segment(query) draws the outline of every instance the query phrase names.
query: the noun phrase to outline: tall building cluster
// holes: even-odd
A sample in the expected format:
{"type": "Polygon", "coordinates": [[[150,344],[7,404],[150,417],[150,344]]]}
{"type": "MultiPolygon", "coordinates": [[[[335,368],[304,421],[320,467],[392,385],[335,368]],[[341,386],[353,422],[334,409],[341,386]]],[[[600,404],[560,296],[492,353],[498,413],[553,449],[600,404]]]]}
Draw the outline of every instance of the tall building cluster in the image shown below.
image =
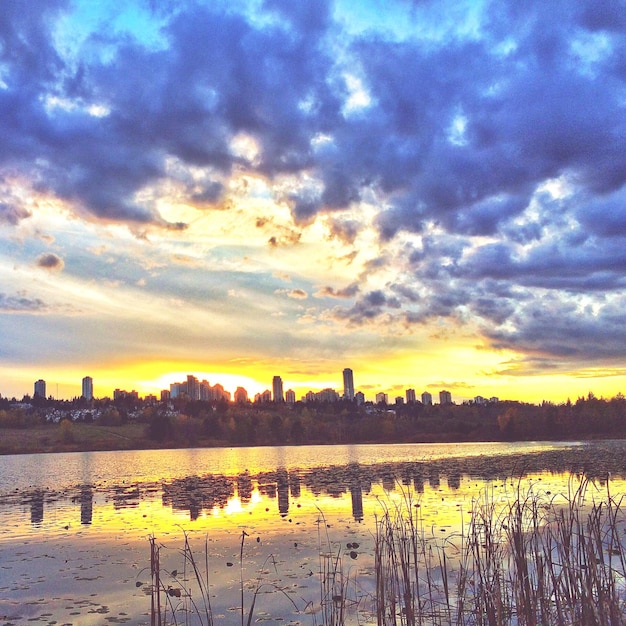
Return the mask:
{"type": "Polygon", "coordinates": [[[169,394],[165,394],[161,393],[161,400],[184,397],[194,401],[220,401],[224,400],[230,403],[231,395],[220,383],[211,386],[207,380],[198,381],[196,377],[192,375],[188,375],[186,381],[174,383],[170,384],[169,394]]]}
{"type": "MultiPolygon", "coordinates": [[[[231,401],[231,393],[220,384],[211,385],[207,380],[200,381],[194,375],[188,375],[185,381],[170,384],[169,390],[161,390],[160,401],[167,401],[178,398],[184,398],[196,401],[231,401]]],[[[362,391],[355,391],[354,374],[352,368],[345,368],[342,373],[343,381],[343,395],[331,388],[327,388],[317,392],[309,391],[300,400],[306,403],[317,403],[336,402],[343,399],[361,405],[365,403],[365,397],[362,391]]],[[[296,394],[292,389],[284,390],[282,377],[277,375],[272,378],[272,388],[256,394],[253,401],[257,403],[283,403],[291,406],[296,403],[296,394]]],[[[89,401],[94,400],[93,379],[89,376],[82,378],[82,397],[89,401]]],[[[407,388],[404,396],[395,397],[395,404],[413,404],[418,401],[415,389],[407,388]]],[[[238,404],[244,404],[250,402],[247,390],[238,386],[234,394],[233,401],[238,404]]],[[[46,399],[46,380],[40,379],[34,383],[34,396],[46,399]]],[[[138,399],[138,392],[115,389],[113,396],[115,400],[129,397],[138,399]]],[[[442,389],[439,393],[439,401],[441,405],[453,404],[451,392],[442,389]]],[[[422,405],[433,405],[433,395],[426,390],[420,396],[422,405]]],[[[389,404],[389,395],[381,392],[375,395],[375,404],[389,404]]],[[[472,402],[479,404],[498,402],[498,398],[494,397],[487,399],[477,395],[472,402]]],[[[146,396],[148,398],[156,400],[154,396],[146,396]]]]}

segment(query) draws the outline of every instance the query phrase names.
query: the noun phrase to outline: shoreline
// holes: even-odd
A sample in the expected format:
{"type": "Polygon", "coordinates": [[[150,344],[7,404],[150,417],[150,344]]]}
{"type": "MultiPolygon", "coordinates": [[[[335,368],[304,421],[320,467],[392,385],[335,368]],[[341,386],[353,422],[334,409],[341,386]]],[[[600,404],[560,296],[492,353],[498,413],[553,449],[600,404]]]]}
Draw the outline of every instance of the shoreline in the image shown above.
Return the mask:
{"type": "MultiPolygon", "coordinates": [[[[312,440],[308,441],[267,444],[242,442],[238,443],[218,439],[204,438],[193,440],[153,440],[145,437],[145,424],[127,424],[120,426],[103,426],[77,423],[72,425],[70,436],[57,424],[40,425],[23,429],[13,428],[0,428],[0,456],[27,454],[46,454],[84,452],[146,450],[169,450],[195,448],[201,449],[224,448],[325,445],[427,444],[470,443],[475,442],[498,443],[532,441],[563,441],[571,438],[509,439],[489,437],[470,437],[444,436],[440,433],[424,433],[421,437],[408,440],[354,440],[333,442],[312,440]]],[[[620,438],[590,434],[584,437],[574,436],[571,440],[582,441],[597,441],[620,438]]]]}

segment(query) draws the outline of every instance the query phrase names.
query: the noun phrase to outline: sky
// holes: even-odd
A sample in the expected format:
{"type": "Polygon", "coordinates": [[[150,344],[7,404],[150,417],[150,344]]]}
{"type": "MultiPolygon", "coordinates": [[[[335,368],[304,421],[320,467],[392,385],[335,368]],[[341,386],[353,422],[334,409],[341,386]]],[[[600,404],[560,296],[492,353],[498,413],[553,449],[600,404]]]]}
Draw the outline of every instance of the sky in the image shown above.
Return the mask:
{"type": "Polygon", "coordinates": [[[269,387],[275,374],[299,396],[328,386],[342,391],[342,369],[353,368],[355,387],[372,400],[375,394],[449,390],[456,402],[479,395],[532,402],[563,401],[590,393],[609,398],[626,389],[626,5],[623,0],[432,2],[428,0],[233,0],[179,1],[3,0],[0,4],[0,395],[11,397],[32,394],[34,381],[43,377],[55,398],[79,396],[82,376],[93,376],[95,397],[111,396],[114,388],[156,393],[191,373],[233,391],[240,384],[253,394],[269,387]]]}

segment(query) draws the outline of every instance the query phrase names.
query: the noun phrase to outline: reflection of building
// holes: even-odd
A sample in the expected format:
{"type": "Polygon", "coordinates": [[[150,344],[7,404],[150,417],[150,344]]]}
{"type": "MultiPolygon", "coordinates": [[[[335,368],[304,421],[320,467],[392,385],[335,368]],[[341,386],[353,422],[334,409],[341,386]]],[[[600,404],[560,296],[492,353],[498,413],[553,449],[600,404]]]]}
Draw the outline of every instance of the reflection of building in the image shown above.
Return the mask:
{"type": "Polygon", "coordinates": [[[93,399],[93,378],[87,376],[82,379],[82,397],[89,401],[93,399]]]}
{"type": "Polygon", "coordinates": [[[438,468],[431,468],[429,472],[428,480],[431,488],[434,489],[438,489],[440,485],[440,476],[438,468]]]}
{"type": "Polygon", "coordinates": [[[282,518],[288,516],[289,506],[289,477],[286,469],[281,468],[277,470],[277,478],[276,482],[277,488],[278,502],[279,512],[282,518]]]}
{"type": "Polygon", "coordinates": [[[448,475],[447,481],[449,489],[455,490],[459,489],[460,485],[461,477],[460,473],[458,471],[454,471],[448,475]]]}
{"type": "Polygon", "coordinates": [[[355,520],[359,522],[363,521],[364,516],[363,505],[363,498],[362,489],[359,481],[355,479],[352,483],[350,488],[352,505],[352,514],[355,520]]]}
{"type": "Polygon", "coordinates": [[[92,523],[93,503],[93,488],[89,485],[83,485],[81,488],[80,500],[81,510],[81,524],[85,525],[89,525],[92,523]]]}
{"type": "Polygon", "coordinates": [[[301,494],[301,490],[300,477],[296,472],[291,472],[289,475],[289,479],[290,493],[293,498],[299,498],[301,494]]]}
{"type": "Polygon", "coordinates": [[[34,396],[37,396],[41,398],[46,398],[46,384],[45,380],[41,379],[40,379],[34,383],[34,396]]]}
{"type": "Polygon", "coordinates": [[[386,473],[382,477],[382,484],[383,488],[387,491],[393,491],[396,486],[396,480],[395,476],[386,473]]]}
{"type": "Polygon", "coordinates": [[[273,402],[280,403],[284,402],[283,386],[283,382],[281,376],[274,376],[272,384],[273,392],[273,402]]]}
{"type": "Polygon", "coordinates": [[[237,490],[238,496],[242,503],[246,503],[250,501],[252,494],[252,481],[248,472],[247,471],[237,476],[237,490]]]}
{"type": "Polygon", "coordinates": [[[422,494],[424,491],[424,480],[422,475],[420,474],[416,474],[413,479],[413,483],[415,491],[418,493],[422,494]]]}
{"type": "Polygon", "coordinates": [[[175,479],[163,485],[163,504],[171,506],[174,510],[189,511],[191,521],[197,519],[203,510],[210,510],[216,507],[223,508],[227,505],[228,501],[234,494],[234,478],[219,475],[200,476],[190,476],[180,479],[175,479]]]}
{"type": "Polygon", "coordinates": [[[353,370],[349,368],[344,368],[343,373],[344,399],[352,401],[355,395],[354,386],[353,374],[353,370]]]}
{"type": "Polygon", "coordinates": [[[44,514],[44,493],[40,490],[36,490],[31,494],[30,505],[30,519],[32,525],[39,526],[43,522],[44,514]]]}

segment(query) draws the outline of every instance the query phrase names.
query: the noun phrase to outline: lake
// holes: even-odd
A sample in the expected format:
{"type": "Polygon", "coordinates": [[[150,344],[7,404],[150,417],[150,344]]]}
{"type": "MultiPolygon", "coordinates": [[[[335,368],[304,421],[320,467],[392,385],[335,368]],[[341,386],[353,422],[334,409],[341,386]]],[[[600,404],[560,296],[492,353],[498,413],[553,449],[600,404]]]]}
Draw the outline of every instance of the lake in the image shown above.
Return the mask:
{"type": "MultiPolygon", "coordinates": [[[[421,523],[436,542],[460,534],[474,503],[485,497],[503,504],[521,492],[538,491],[555,498],[567,494],[584,475],[598,492],[626,493],[626,444],[622,441],[554,442],[327,446],[98,452],[0,457],[0,624],[150,624],[150,537],[158,547],[165,584],[172,589],[192,578],[182,552],[185,536],[209,573],[214,623],[241,623],[241,613],[254,605],[254,619],[303,624],[320,624],[319,583],[323,554],[332,556],[358,583],[360,594],[374,594],[373,543],[378,518],[403,503],[420,508],[421,523]]],[[[373,618],[365,609],[355,620],[365,624],[373,618]]],[[[177,623],[199,623],[186,614],[177,623]]],[[[172,608],[183,605],[175,595],[172,608]]]]}

